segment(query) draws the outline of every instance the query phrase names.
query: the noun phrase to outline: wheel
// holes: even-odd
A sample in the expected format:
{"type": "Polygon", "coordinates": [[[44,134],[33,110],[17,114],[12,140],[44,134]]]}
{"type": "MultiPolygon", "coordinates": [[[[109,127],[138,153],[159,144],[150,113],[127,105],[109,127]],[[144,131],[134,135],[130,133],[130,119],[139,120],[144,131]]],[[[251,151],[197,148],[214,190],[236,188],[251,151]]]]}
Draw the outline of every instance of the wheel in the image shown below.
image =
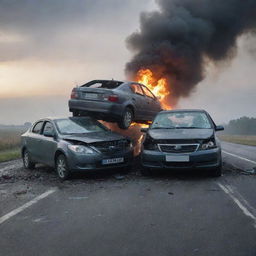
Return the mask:
{"type": "Polygon", "coordinates": [[[222,166],[220,166],[218,167],[211,172],[212,177],[220,177],[222,174],[222,166]]]}
{"type": "Polygon", "coordinates": [[[55,167],[58,176],[61,180],[65,180],[69,178],[70,176],[70,171],[68,166],[66,157],[62,154],[61,154],[57,157],[55,167]]]}
{"type": "Polygon", "coordinates": [[[28,152],[26,148],[23,153],[23,165],[25,169],[34,169],[35,167],[35,163],[32,162],[30,156],[29,152],[28,152]]]}
{"type": "Polygon", "coordinates": [[[145,168],[145,166],[142,170],[141,168],[141,174],[144,176],[148,176],[152,175],[152,170],[149,168],[145,168]]]}
{"type": "Polygon", "coordinates": [[[118,123],[119,128],[124,129],[128,129],[130,126],[133,120],[133,114],[132,110],[128,107],[126,108],[125,109],[120,121],[118,123]]]}

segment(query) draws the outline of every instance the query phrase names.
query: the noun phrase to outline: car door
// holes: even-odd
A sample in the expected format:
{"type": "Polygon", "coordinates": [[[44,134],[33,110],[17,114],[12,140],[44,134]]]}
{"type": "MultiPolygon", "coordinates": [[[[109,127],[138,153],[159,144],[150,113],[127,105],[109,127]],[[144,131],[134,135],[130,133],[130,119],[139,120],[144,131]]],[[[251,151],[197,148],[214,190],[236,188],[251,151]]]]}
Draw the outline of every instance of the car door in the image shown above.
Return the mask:
{"type": "Polygon", "coordinates": [[[135,110],[136,114],[135,119],[138,120],[145,120],[145,114],[144,116],[146,105],[145,96],[142,89],[139,84],[134,83],[130,85],[130,87],[132,91],[132,100],[134,105],[136,109],[135,110]]]}
{"type": "Polygon", "coordinates": [[[38,150],[41,140],[41,133],[44,122],[45,121],[37,121],[32,128],[30,133],[27,139],[27,150],[29,151],[31,159],[36,162],[40,162],[40,153],[38,150]]]}
{"type": "Polygon", "coordinates": [[[40,151],[42,152],[41,157],[43,162],[48,165],[53,166],[54,166],[54,157],[56,150],[57,146],[56,135],[57,134],[53,124],[49,121],[46,121],[43,126],[42,137],[40,145],[40,151]]]}
{"type": "Polygon", "coordinates": [[[159,102],[155,96],[146,86],[142,86],[145,95],[147,107],[146,108],[147,113],[146,113],[148,117],[151,120],[155,117],[158,112],[161,111],[161,106],[159,102]]]}

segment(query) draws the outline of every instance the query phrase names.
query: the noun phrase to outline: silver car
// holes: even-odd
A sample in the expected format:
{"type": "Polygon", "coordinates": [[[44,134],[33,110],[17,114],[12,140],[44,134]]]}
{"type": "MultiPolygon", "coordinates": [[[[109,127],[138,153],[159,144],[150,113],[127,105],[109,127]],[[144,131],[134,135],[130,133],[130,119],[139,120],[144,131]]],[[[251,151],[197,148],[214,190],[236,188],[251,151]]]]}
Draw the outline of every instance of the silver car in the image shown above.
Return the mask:
{"type": "Polygon", "coordinates": [[[214,176],[220,176],[222,172],[222,168],[221,145],[215,133],[217,131],[224,130],[223,126],[216,126],[209,114],[203,110],[174,110],[172,111],[162,111],[157,115],[149,129],[142,129],[142,131],[146,133],[141,155],[144,174],[149,174],[152,169],[163,168],[170,169],[197,169],[210,170],[214,176]]]}
{"type": "Polygon", "coordinates": [[[129,169],[133,159],[133,146],[130,139],[109,130],[96,120],[90,117],[72,117],[68,118],[50,118],[42,119],[34,123],[30,129],[21,136],[22,140],[22,144],[21,151],[23,159],[24,167],[28,169],[33,169],[36,163],[42,163],[55,168],[59,178],[63,180],[68,178],[72,172],[77,171],[85,172],[89,170],[97,170],[115,168],[121,168],[125,170],[129,169]]]}
{"type": "Polygon", "coordinates": [[[69,109],[73,114],[73,116],[78,116],[89,115],[94,117],[97,119],[112,122],[117,122],[117,123],[121,129],[128,129],[132,122],[145,122],[152,121],[158,112],[162,110],[161,105],[158,99],[147,87],[142,84],[134,82],[126,82],[110,80],[94,80],[79,87],[73,88],[69,102],[69,109]]]}

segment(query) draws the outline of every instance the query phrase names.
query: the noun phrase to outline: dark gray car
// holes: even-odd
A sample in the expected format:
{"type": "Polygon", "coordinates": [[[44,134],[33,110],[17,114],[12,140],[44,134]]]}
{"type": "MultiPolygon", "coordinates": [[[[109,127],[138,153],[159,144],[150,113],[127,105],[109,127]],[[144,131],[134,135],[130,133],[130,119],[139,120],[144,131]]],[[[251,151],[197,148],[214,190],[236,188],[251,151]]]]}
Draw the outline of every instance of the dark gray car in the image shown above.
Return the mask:
{"type": "Polygon", "coordinates": [[[133,121],[138,122],[143,122],[152,121],[158,112],[162,110],[160,102],[150,90],[144,85],[134,82],[126,82],[110,80],[94,80],[79,87],[73,89],[69,103],[69,109],[73,114],[73,116],[78,116],[89,115],[94,117],[99,120],[114,122],[117,122],[120,128],[127,129],[133,121]]]}
{"type": "Polygon", "coordinates": [[[214,132],[225,129],[221,126],[216,126],[209,114],[203,110],[175,110],[173,111],[162,111],[157,115],[149,129],[142,129],[142,131],[146,133],[141,155],[144,174],[149,174],[150,170],[159,168],[176,169],[206,169],[211,171],[214,176],[220,176],[222,172],[222,167],[221,148],[220,143],[214,132]]]}
{"type": "Polygon", "coordinates": [[[62,179],[67,179],[73,171],[83,171],[113,168],[119,168],[126,169],[130,167],[133,157],[133,147],[130,139],[109,130],[96,120],[90,117],[72,117],[68,118],[50,118],[42,119],[34,123],[28,131],[22,135],[22,154],[24,167],[30,169],[34,168],[36,163],[42,163],[56,168],[58,176],[62,179]]]}

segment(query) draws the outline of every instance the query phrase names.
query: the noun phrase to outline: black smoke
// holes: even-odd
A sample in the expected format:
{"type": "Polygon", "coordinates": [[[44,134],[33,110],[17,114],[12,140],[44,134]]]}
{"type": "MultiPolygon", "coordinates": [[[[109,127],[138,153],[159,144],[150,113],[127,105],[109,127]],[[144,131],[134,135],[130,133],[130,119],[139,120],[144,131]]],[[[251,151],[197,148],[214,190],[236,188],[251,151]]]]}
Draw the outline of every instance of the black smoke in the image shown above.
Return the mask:
{"type": "Polygon", "coordinates": [[[130,35],[127,39],[127,46],[134,52],[134,56],[130,62],[126,64],[126,73],[130,78],[134,79],[138,70],[142,68],[150,68],[157,76],[157,78],[164,76],[168,79],[172,97],[173,103],[181,97],[189,96],[199,82],[204,79],[205,67],[209,61],[216,63],[223,61],[230,60],[236,53],[236,46],[238,37],[245,33],[251,33],[255,32],[256,24],[256,0],[156,0],[159,7],[158,11],[147,13],[142,13],[140,19],[140,30],[130,35]]]}

